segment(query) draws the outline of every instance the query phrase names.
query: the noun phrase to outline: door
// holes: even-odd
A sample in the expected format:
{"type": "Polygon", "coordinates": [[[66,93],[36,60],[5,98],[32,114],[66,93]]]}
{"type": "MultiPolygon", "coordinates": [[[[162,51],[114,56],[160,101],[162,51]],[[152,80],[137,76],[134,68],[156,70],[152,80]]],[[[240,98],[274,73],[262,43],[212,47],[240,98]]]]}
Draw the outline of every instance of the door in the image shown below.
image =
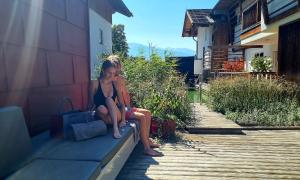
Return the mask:
{"type": "Polygon", "coordinates": [[[281,26],[279,30],[279,34],[278,65],[278,70],[280,75],[284,75],[287,79],[292,80],[298,82],[300,82],[300,20],[297,21],[284,26],[281,26]]]}

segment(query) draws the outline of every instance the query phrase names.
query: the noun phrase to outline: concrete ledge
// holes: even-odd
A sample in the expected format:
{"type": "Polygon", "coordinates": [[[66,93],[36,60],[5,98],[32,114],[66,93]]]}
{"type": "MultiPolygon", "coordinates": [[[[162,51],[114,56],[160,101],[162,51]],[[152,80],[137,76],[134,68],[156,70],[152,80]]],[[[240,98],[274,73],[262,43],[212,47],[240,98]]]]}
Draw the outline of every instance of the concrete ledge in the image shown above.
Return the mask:
{"type": "Polygon", "coordinates": [[[300,126],[290,127],[269,127],[259,126],[255,126],[253,127],[249,127],[231,128],[211,128],[193,127],[187,127],[186,130],[191,134],[238,134],[242,135],[244,134],[243,131],[249,131],[268,130],[300,130],[300,126]]]}
{"type": "Polygon", "coordinates": [[[241,128],[203,128],[199,127],[201,128],[193,127],[187,127],[186,130],[191,134],[236,134],[241,135],[245,134],[243,133],[241,128]]]}

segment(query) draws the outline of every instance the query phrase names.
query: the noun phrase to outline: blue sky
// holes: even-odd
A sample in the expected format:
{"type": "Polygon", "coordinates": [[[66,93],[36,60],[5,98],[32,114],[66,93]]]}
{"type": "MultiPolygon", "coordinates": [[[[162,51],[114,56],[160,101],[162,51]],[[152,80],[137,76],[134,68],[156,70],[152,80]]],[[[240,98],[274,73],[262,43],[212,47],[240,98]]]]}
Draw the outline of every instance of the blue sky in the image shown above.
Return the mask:
{"type": "Polygon", "coordinates": [[[117,13],[113,15],[113,24],[125,24],[125,32],[129,43],[133,42],[147,45],[150,41],[154,46],[165,48],[169,47],[174,48],[186,48],[190,49],[195,50],[195,42],[190,38],[185,38],[181,37],[183,25],[184,17],[186,9],[205,9],[212,8],[216,4],[217,0],[123,0],[127,6],[131,11],[134,15],[134,17],[129,18],[121,15],[117,13]]]}

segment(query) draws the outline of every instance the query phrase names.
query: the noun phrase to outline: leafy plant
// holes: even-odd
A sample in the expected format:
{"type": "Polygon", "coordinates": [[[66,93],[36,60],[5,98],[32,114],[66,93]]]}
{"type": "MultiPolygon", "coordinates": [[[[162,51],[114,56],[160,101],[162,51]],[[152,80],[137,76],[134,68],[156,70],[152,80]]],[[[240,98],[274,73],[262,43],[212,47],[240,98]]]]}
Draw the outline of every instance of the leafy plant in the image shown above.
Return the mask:
{"type": "Polygon", "coordinates": [[[210,83],[209,93],[209,105],[214,110],[226,114],[228,118],[244,125],[263,125],[276,126],[295,125],[300,124],[299,108],[300,106],[298,101],[299,97],[299,88],[296,84],[281,80],[258,80],[254,78],[246,78],[239,77],[235,78],[222,78],[215,80],[210,83]]]}
{"type": "Polygon", "coordinates": [[[257,72],[270,72],[272,69],[272,59],[270,57],[266,57],[256,56],[258,57],[253,57],[255,58],[251,61],[251,65],[254,71],[257,72]]]}
{"type": "Polygon", "coordinates": [[[190,104],[188,99],[187,88],[184,82],[184,77],[178,74],[175,69],[176,65],[176,60],[170,60],[166,61],[159,56],[153,49],[149,61],[145,60],[145,57],[141,56],[136,58],[126,58],[123,60],[124,72],[125,77],[126,75],[128,89],[132,96],[133,103],[138,107],[142,107],[151,110],[154,116],[160,117],[161,119],[165,119],[172,120],[176,121],[179,126],[184,126],[191,118],[191,109],[190,104]]]}

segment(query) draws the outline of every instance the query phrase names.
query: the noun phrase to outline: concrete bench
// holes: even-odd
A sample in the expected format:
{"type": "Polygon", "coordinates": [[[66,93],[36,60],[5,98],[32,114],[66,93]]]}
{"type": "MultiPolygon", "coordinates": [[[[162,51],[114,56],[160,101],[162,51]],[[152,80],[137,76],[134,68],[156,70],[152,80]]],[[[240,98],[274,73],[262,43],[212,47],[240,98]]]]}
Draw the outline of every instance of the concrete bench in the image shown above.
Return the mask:
{"type": "Polygon", "coordinates": [[[34,138],[29,137],[21,109],[17,107],[0,108],[0,155],[1,159],[0,164],[0,178],[15,179],[57,179],[115,179],[136,145],[138,140],[134,133],[134,128],[129,126],[125,127],[121,139],[112,139],[112,129],[110,128],[107,135],[84,141],[77,142],[69,140],[57,139],[50,139],[48,131],[34,138]]]}

